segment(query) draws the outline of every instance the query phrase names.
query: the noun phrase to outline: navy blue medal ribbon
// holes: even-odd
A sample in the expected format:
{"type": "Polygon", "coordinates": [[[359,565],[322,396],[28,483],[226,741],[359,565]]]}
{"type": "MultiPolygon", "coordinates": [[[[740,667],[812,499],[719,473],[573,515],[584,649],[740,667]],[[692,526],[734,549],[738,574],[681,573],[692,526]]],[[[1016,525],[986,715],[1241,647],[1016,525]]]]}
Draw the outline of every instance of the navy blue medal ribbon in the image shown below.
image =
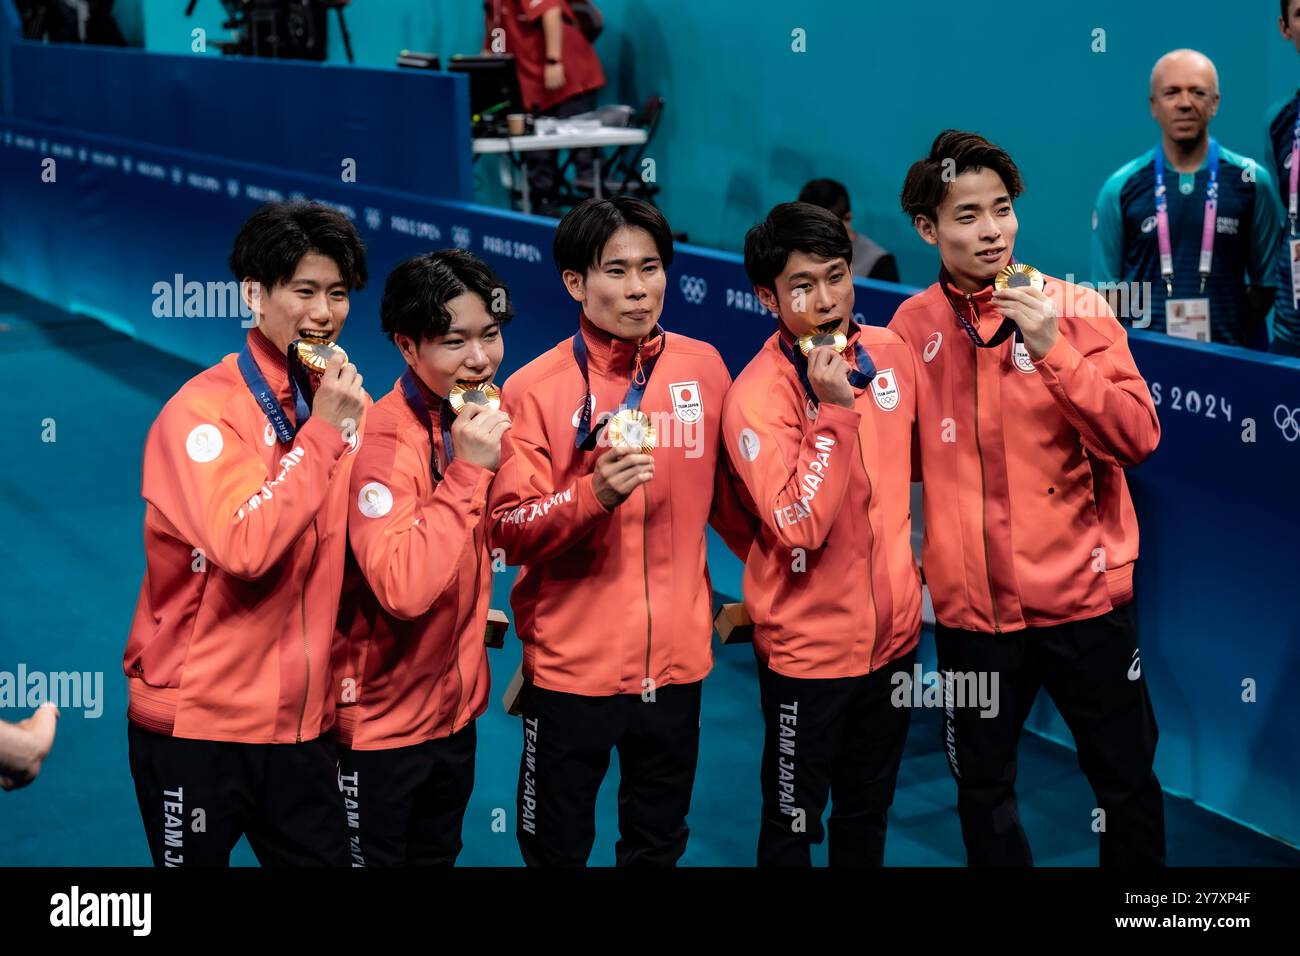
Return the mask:
{"type": "MultiPolygon", "coordinates": [[[[408,405],[425,427],[430,437],[430,467],[435,480],[441,482],[443,477],[437,463],[437,449],[433,439],[431,411],[414,373],[408,365],[401,377],[400,382],[404,397],[408,405]]],[[[439,426],[443,442],[444,453],[449,467],[454,458],[450,424],[455,414],[447,398],[442,398],[439,410],[439,426]]]]}
{"type": "Polygon", "coordinates": [[[281,406],[279,398],[269,386],[246,343],[238,357],[238,366],[249,390],[268,419],[281,443],[290,443],[309,418],[311,409],[308,397],[312,394],[309,381],[301,381],[294,373],[296,367],[291,346],[288,361],[291,389],[294,398],[296,414],[296,425],[290,421],[281,406]]]}
{"type": "MultiPolygon", "coordinates": [[[[1023,341],[1022,332],[1012,319],[1004,318],[1003,323],[988,341],[983,340],[972,324],[960,311],[953,301],[947,285],[952,280],[946,269],[941,267],[939,281],[946,299],[959,323],[971,339],[976,348],[992,348],[1001,344],[1014,333],[1016,342],[1023,341]]],[[[977,310],[972,299],[971,301],[973,311],[977,310]]]]}
{"type": "MultiPolygon", "coordinates": [[[[585,392],[580,412],[575,444],[579,450],[588,451],[594,448],[600,429],[592,430],[592,400],[589,373],[588,350],[580,330],[573,338],[573,353],[584,381],[585,392]]],[[[642,363],[642,375],[639,384],[635,372],[621,406],[632,411],[639,409],[655,365],[666,346],[666,333],[657,325],[655,332],[665,337],[657,354],[642,363]]]]}

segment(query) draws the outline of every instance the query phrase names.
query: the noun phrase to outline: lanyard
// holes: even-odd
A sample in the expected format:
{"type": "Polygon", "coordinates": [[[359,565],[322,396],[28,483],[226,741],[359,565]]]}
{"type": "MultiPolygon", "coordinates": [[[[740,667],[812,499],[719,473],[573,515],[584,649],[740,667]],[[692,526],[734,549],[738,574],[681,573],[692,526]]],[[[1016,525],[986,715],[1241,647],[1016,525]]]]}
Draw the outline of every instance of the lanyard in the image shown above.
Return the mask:
{"type": "Polygon", "coordinates": [[[1297,94],[1296,120],[1293,129],[1293,139],[1290,157],[1288,211],[1291,237],[1296,235],[1297,211],[1297,192],[1300,185],[1300,94],[1297,94]]]}
{"type": "MultiPolygon", "coordinates": [[[[1210,138],[1208,165],[1209,178],[1206,193],[1199,262],[1200,290],[1203,294],[1206,280],[1211,271],[1215,230],[1217,218],[1219,147],[1216,139],[1210,138]]],[[[1172,297],[1174,276],[1168,214],[1168,199],[1164,176],[1165,158],[1162,144],[1157,144],[1154,157],[1155,177],[1155,198],[1161,275],[1166,285],[1167,295],[1172,297]]]]}
{"type": "MultiPolygon", "coordinates": [[[[1014,332],[1016,341],[1023,341],[1022,332],[1011,318],[1005,318],[1002,324],[988,341],[983,340],[972,324],[960,311],[954,303],[948,289],[951,278],[945,267],[940,267],[939,282],[946,299],[959,323],[969,336],[976,348],[992,348],[1001,344],[1014,332]]],[[[969,300],[974,314],[979,314],[973,298],[969,300]]]]}
{"type": "MultiPolygon", "coordinates": [[[[437,463],[437,450],[433,438],[431,412],[414,374],[409,366],[401,375],[400,382],[404,397],[412,411],[425,427],[430,439],[430,468],[435,481],[441,482],[443,477],[437,463]]],[[[453,416],[449,402],[443,397],[439,409],[439,426],[442,437],[444,453],[449,467],[454,458],[453,446],[449,424],[453,416]]]]}
{"type": "MultiPolygon", "coordinates": [[[[594,447],[591,417],[592,409],[588,362],[588,349],[580,331],[573,337],[573,353],[584,380],[585,391],[576,436],[576,448],[587,451],[594,447]]],[[[667,345],[666,333],[657,325],[655,331],[665,337],[658,352],[643,364],[639,383],[634,372],[621,407],[631,410],[637,410],[644,396],[651,375],[657,362],[667,345]]]]}
{"type": "MultiPolygon", "coordinates": [[[[788,344],[778,333],[778,342],[782,351],[794,367],[807,396],[815,407],[819,407],[820,401],[811,386],[807,373],[808,364],[807,359],[798,348],[788,344]]],[[[848,376],[849,385],[856,389],[865,388],[876,376],[876,369],[871,359],[858,341],[853,346],[855,359],[857,367],[851,370],[848,376]]]]}
{"type": "Polygon", "coordinates": [[[275,431],[280,443],[290,443],[310,416],[310,405],[306,397],[311,394],[310,384],[300,380],[294,373],[295,364],[291,346],[288,360],[290,383],[296,410],[296,427],[286,416],[275,393],[270,389],[246,342],[238,357],[238,365],[247,386],[275,431]]]}

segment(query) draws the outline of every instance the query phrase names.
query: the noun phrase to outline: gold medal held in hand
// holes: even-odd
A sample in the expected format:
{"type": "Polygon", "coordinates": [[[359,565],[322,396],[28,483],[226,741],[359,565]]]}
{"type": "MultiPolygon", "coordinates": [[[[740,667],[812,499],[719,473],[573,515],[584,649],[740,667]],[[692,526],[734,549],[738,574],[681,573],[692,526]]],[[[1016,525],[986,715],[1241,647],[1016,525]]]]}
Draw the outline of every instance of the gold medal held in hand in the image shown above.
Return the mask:
{"type": "Polygon", "coordinates": [[[448,394],[448,401],[454,411],[458,414],[466,404],[486,405],[493,410],[499,410],[501,403],[499,388],[489,383],[469,385],[458,383],[451,388],[448,394]]]}
{"type": "Polygon", "coordinates": [[[639,410],[623,409],[610,418],[604,428],[611,447],[621,449],[631,449],[648,455],[656,447],[657,441],[656,429],[647,415],[639,410]]]}
{"type": "Polygon", "coordinates": [[[336,354],[341,356],[345,364],[348,360],[347,353],[335,343],[323,340],[315,341],[304,339],[296,339],[293,344],[295,354],[300,363],[315,375],[323,374],[331,358],[336,354]]]}
{"type": "Polygon", "coordinates": [[[997,275],[994,281],[995,289],[1000,291],[1009,288],[1020,288],[1029,287],[1041,292],[1044,288],[1044,279],[1042,274],[1035,268],[1024,263],[1016,262],[1005,266],[997,275]]]}
{"type": "Polygon", "coordinates": [[[828,346],[838,353],[842,353],[847,347],[847,336],[841,331],[826,332],[819,330],[814,330],[800,336],[797,341],[800,350],[805,357],[809,355],[814,348],[828,346]]]}

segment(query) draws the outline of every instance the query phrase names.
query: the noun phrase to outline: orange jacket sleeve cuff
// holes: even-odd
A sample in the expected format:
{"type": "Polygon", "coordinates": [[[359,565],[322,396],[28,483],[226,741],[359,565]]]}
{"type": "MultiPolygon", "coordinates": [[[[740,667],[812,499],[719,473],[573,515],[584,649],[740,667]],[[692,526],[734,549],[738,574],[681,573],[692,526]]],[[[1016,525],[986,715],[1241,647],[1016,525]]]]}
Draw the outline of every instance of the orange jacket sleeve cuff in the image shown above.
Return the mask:
{"type": "Polygon", "coordinates": [[[1040,359],[1034,360],[1033,364],[1041,371],[1047,371],[1051,380],[1059,382],[1061,376],[1074,370],[1083,359],[1081,353],[1068,341],[1064,335],[1058,333],[1058,338],[1049,351],[1040,359]]]}
{"type": "Polygon", "coordinates": [[[606,509],[597,497],[594,491],[594,473],[581,477],[576,483],[582,519],[596,519],[612,514],[612,509],[606,509]]]}

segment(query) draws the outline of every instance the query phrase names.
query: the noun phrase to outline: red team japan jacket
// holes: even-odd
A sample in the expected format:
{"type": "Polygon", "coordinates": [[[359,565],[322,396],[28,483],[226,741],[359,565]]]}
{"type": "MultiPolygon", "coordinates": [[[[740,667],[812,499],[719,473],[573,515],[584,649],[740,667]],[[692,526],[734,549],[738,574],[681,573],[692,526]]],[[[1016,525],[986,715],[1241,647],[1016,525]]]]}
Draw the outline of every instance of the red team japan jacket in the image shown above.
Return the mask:
{"type": "Polygon", "coordinates": [[[335,693],[339,707],[335,735],[341,744],[359,750],[400,748],[457,732],[482,713],[488,702],[489,670],[484,638],[492,575],[486,540],[486,504],[493,472],[459,458],[448,466],[438,417],[441,401],[419,383],[434,425],[430,430],[407,403],[400,382],[368,411],[366,442],[352,468],[348,519],[351,550],[334,655],[335,693]],[[435,480],[429,456],[436,454],[442,481],[435,480]]]}
{"type": "MultiPolygon", "coordinates": [[[[124,657],[129,689],[128,719],[145,730],[185,738],[252,743],[293,743],[317,738],[333,720],[330,651],[343,576],[350,472],[364,427],[348,442],[337,427],[317,417],[307,421],[289,444],[282,444],[249,390],[232,354],[186,383],[164,407],[149,431],[144,454],[142,492],[145,501],[145,575],[124,657]]],[[[286,360],[256,328],[246,340],[259,368],[291,421],[294,413],[286,360]]]]}
{"type": "Polygon", "coordinates": [[[852,410],[833,404],[814,405],[781,345],[797,350],[794,337],[782,325],[738,377],[726,400],[723,427],[731,460],[755,505],[762,527],[745,567],[744,602],[755,624],[754,643],[758,658],[779,674],[797,678],[835,678],[861,676],[912,650],[920,639],[921,578],[911,550],[909,497],[916,388],[913,356],[904,342],[886,329],[850,325],[847,358],[854,358],[854,344],[862,344],[877,372],[857,394],[852,410]]]}
{"type": "Polygon", "coordinates": [[[1132,598],[1133,565],[1138,555],[1138,525],[1123,470],[1142,462],[1157,446],[1161,429],[1150,394],[1129,350],[1125,333],[1102,296],[1093,291],[1046,277],[1046,292],[1057,291],[1060,337],[1048,353],[1036,362],[1012,336],[993,348],[975,348],[953,309],[960,309],[986,342],[1004,321],[992,302],[992,286],[970,295],[950,286],[948,298],[937,283],[904,302],[890,324],[918,357],[918,433],[925,516],[923,564],[937,619],[948,627],[989,632],[1011,631],[1087,619],[1107,612],[1132,598]]]}
{"type": "MultiPolygon", "coordinates": [[[[658,354],[641,407],[660,431],[653,478],[610,513],[592,491],[594,462],[607,448],[578,451],[575,438],[586,390],[569,338],[512,375],[502,390],[513,423],[503,443],[503,458],[490,496],[494,547],[503,547],[508,563],[523,565],[511,595],[515,626],[524,646],[524,675],[538,687],[581,695],[604,696],[702,680],[711,669],[712,591],[706,563],[706,525],[712,523],[734,552],[744,557],[752,540],[753,519],[741,503],[719,460],[720,419],[730,376],[715,348],[669,331],[641,345],[642,361],[658,354]]],[[[618,410],[628,391],[638,346],[606,334],[583,316],[580,328],[588,349],[594,423],[603,412],[618,410]]]]}

